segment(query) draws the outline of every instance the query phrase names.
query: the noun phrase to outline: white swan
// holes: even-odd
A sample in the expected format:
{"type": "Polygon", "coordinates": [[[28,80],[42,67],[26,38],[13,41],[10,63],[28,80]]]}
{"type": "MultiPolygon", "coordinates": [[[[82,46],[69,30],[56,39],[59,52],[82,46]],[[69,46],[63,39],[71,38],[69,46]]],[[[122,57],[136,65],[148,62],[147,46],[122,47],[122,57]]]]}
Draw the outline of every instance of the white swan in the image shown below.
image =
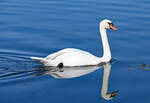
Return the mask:
{"type": "Polygon", "coordinates": [[[64,49],[49,55],[48,56],[44,58],[36,57],[32,57],[30,58],[40,62],[41,63],[45,65],[43,66],[78,66],[93,65],[97,65],[103,62],[109,62],[111,59],[111,54],[109,45],[106,32],[106,28],[107,29],[111,28],[109,29],[117,30],[113,25],[112,21],[111,21],[107,19],[106,19],[102,21],[101,21],[99,25],[99,28],[101,36],[103,47],[103,57],[100,58],[93,55],[85,51],[80,50],[78,49],[70,48],[64,49]]]}

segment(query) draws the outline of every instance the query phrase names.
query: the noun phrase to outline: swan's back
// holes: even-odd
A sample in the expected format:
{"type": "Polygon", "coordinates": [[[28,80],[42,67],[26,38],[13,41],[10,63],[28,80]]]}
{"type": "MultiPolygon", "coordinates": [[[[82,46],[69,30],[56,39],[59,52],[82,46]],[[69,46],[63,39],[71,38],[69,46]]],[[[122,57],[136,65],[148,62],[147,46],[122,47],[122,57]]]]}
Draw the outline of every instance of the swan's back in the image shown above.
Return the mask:
{"type": "Polygon", "coordinates": [[[47,56],[45,59],[52,62],[48,62],[51,63],[50,65],[54,64],[54,66],[56,66],[55,64],[59,65],[57,64],[62,63],[63,63],[64,66],[75,66],[90,65],[97,65],[100,61],[101,60],[97,57],[85,51],[77,49],[71,48],[66,48],[68,49],[64,49],[62,50],[47,56]]]}

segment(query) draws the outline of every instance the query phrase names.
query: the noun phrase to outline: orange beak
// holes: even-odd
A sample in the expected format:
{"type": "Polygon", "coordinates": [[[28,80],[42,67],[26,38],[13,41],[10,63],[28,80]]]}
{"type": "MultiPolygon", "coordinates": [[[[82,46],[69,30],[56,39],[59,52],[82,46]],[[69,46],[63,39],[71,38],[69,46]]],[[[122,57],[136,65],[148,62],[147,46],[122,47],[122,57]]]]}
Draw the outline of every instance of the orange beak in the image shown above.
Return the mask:
{"type": "Polygon", "coordinates": [[[118,29],[112,25],[114,24],[112,24],[108,27],[111,27],[109,28],[116,31],[118,29]]]}

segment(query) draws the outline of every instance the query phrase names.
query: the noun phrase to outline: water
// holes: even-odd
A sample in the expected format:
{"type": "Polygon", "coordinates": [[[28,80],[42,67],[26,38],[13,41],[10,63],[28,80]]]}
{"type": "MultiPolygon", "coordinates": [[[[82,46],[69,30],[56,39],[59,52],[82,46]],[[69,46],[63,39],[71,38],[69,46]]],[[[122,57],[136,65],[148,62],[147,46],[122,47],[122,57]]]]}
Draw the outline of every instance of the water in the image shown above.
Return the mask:
{"type": "MultiPolygon", "coordinates": [[[[0,103],[42,103],[40,102],[49,103],[51,102],[56,103],[64,102],[65,103],[104,103],[108,102],[112,103],[134,103],[132,102],[141,103],[150,103],[150,85],[149,81],[150,75],[150,62],[149,55],[150,51],[149,47],[150,31],[150,7],[149,5],[150,1],[146,0],[104,0],[62,0],[27,0],[1,0],[0,3],[0,58],[0,103]],[[111,47],[112,55],[115,59],[116,63],[112,64],[111,70],[109,78],[108,91],[110,93],[115,91],[119,91],[114,99],[107,100],[101,95],[104,69],[102,68],[94,70],[85,75],[78,77],[68,79],[56,78],[52,75],[46,74],[44,70],[39,69],[42,65],[28,58],[31,56],[36,56],[43,57],[49,54],[68,47],[81,49],[89,52],[97,56],[102,56],[102,48],[101,39],[99,35],[98,24],[102,19],[107,18],[112,20],[119,31],[108,30],[108,35],[111,47]]],[[[61,73],[64,71],[57,71],[61,73]]],[[[73,71],[74,69],[69,71],[73,71]]]]}

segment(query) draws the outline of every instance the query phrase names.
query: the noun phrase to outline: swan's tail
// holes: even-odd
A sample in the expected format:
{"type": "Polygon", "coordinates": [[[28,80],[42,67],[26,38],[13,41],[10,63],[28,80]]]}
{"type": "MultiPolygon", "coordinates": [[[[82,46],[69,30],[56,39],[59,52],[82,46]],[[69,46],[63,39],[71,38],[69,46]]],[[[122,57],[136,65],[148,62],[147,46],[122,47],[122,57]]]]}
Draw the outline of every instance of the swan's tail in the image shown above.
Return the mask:
{"type": "Polygon", "coordinates": [[[38,57],[30,57],[30,58],[39,62],[43,64],[46,62],[44,58],[38,57]]]}

